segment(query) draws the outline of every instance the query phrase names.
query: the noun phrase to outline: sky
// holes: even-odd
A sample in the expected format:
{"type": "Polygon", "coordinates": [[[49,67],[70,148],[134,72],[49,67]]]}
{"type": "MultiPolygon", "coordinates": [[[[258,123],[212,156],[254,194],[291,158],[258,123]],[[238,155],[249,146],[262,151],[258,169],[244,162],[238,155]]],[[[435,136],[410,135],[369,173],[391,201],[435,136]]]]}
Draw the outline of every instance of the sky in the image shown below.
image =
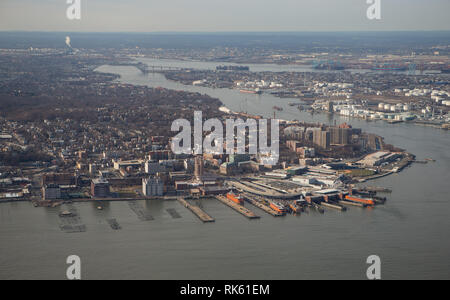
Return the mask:
{"type": "Polygon", "coordinates": [[[450,30],[450,19],[448,15],[450,8],[450,0],[381,0],[381,20],[368,20],[366,12],[369,6],[365,0],[81,0],[81,20],[69,20],[66,16],[67,0],[0,0],[0,31],[42,31],[85,32],[245,32],[258,31],[262,32],[279,31],[391,31],[450,30]]]}

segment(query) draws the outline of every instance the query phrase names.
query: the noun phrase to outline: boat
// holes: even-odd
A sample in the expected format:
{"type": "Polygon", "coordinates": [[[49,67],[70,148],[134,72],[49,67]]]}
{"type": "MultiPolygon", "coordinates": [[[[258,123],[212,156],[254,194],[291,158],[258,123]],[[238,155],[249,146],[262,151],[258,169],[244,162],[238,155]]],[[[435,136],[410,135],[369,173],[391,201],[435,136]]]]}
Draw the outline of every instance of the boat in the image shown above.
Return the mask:
{"type": "Polygon", "coordinates": [[[347,200],[351,201],[365,204],[370,205],[375,205],[375,201],[373,199],[367,198],[357,197],[352,195],[348,195],[344,198],[347,200]]]}
{"type": "Polygon", "coordinates": [[[59,216],[62,217],[71,217],[75,216],[75,214],[69,211],[64,211],[60,212],[59,216]]]}
{"type": "Polygon", "coordinates": [[[287,212],[287,210],[285,206],[279,203],[271,202],[270,204],[270,208],[271,208],[277,212],[284,214],[288,213],[287,212]]]}
{"type": "Polygon", "coordinates": [[[258,89],[253,90],[245,89],[241,89],[240,91],[241,93],[252,94],[262,94],[262,91],[258,89]]]}
{"type": "Polygon", "coordinates": [[[283,111],[283,108],[276,106],[274,106],[273,109],[279,111],[283,111]]]}
{"type": "Polygon", "coordinates": [[[240,205],[244,205],[244,198],[242,196],[233,194],[234,193],[228,193],[227,195],[227,199],[228,199],[240,205]]]}

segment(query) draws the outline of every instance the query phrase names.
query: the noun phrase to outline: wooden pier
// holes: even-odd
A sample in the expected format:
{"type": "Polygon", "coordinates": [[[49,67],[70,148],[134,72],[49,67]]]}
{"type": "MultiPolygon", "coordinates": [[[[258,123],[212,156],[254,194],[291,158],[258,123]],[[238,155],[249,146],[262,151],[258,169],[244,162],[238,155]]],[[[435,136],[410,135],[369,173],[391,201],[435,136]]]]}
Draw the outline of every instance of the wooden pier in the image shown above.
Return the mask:
{"type": "Polygon", "coordinates": [[[177,198],[177,199],[183,206],[187,208],[197,216],[202,222],[207,223],[215,222],[216,221],[199,207],[194,205],[189,204],[185,199],[180,197],[181,198],[177,198]]]}
{"type": "Polygon", "coordinates": [[[236,203],[223,196],[216,196],[216,199],[233,209],[239,213],[250,219],[258,219],[261,217],[259,216],[258,216],[248,209],[243,206],[236,203]]]}

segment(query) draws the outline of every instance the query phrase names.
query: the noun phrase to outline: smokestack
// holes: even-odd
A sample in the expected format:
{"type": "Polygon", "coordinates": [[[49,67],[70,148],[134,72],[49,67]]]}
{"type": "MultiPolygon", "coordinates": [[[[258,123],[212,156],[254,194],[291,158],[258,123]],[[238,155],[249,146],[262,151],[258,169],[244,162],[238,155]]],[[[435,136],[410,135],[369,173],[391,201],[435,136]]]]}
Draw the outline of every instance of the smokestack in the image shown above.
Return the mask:
{"type": "Polygon", "coordinates": [[[71,43],[71,39],[68,35],[66,38],[65,44],[66,42],[66,45],[70,48],[72,48],[71,43]]]}

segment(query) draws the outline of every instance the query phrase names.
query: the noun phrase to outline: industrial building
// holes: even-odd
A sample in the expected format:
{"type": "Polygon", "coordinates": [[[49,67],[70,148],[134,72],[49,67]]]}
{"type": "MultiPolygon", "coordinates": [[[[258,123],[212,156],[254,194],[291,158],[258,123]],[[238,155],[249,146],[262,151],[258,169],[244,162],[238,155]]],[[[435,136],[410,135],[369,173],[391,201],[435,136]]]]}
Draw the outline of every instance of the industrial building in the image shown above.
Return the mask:
{"type": "Polygon", "coordinates": [[[50,184],[43,187],[42,186],[42,191],[43,199],[46,200],[54,200],[61,199],[61,189],[59,185],[55,184],[50,184]]]}
{"type": "Polygon", "coordinates": [[[159,178],[153,177],[148,177],[150,178],[145,178],[142,180],[142,184],[143,194],[148,197],[161,196],[165,195],[164,194],[164,185],[163,181],[159,178]]]}
{"type": "Polygon", "coordinates": [[[382,165],[384,163],[389,163],[401,157],[402,155],[398,153],[394,153],[383,151],[379,151],[372,154],[367,155],[364,159],[360,161],[360,163],[366,166],[373,167],[382,165]]]}
{"type": "Polygon", "coordinates": [[[110,196],[110,186],[109,181],[103,178],[96,178],[98,179],[93,179],[91,183],[91,195],[96,198],[106,198],[110,196]]]}

